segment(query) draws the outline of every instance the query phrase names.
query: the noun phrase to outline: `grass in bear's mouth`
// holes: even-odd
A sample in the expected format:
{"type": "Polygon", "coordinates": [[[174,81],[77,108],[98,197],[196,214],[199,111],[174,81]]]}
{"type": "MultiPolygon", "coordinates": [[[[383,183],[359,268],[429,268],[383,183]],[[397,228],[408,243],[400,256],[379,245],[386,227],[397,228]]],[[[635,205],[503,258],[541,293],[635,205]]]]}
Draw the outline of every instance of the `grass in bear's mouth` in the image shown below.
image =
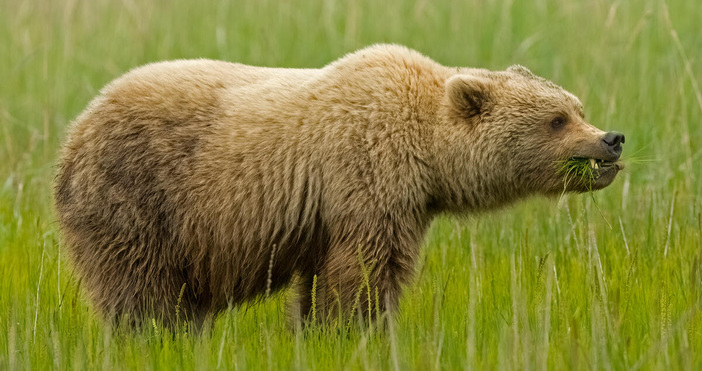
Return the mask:
{"type": "Polygon", "coordinates": [[[591,192],[595,181],[600,178],[602,171],[611,167],[615,167],[619,170],[623,169],[623,164],[619,162],[608,161],[599,159],[578,157],[571,157],[572,158],[559,162],[557,166],[557,173],[564,177],[564,187],[567,188],[570,182],[575,181],[581,183],[591,192]]]}
{"type": "Polygon", "coordinates": [[[600,215],[610,228],[613,228],[607,220],[597,205],[594,197],[593,186],[595,182],[600,176],[600,170],[604,168],[615,167],[619,170],[623,169],[622,163],[590,158],[573,157],[558,163],[558,174],[564,175],[564,194],[571,181],[579,182],[585,186],[593,201],[600,215]]]}
{"type": "Polygon", "coordinates": [[[558,173],[564,176],[566,185],[572,181],[578,181],[587,186],[585,187],[591,188],[593,183],[598,177],[596,170],[600,168],[601,160],[590,159],[588,158],[573,157],[561,162],[558,166],[558,173]]]}

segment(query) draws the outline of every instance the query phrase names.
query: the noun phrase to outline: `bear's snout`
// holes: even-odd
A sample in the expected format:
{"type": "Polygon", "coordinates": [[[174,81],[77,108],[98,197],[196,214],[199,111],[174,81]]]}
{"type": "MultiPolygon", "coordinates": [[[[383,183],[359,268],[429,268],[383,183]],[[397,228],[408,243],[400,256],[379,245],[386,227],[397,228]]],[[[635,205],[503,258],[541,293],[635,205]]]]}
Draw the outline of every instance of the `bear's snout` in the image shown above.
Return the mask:
{"type": "Polygon", "coordinates": [[[621,155],[622,150],[622,146],[621,144],[625,143],[625,138],[624,134],[614,131],[612,131],[605,134],[602,140],[602,142],[608,154],[609,154],[613,157],[605,159],[611,161],[615,161],[619,159],[621,155]]]}

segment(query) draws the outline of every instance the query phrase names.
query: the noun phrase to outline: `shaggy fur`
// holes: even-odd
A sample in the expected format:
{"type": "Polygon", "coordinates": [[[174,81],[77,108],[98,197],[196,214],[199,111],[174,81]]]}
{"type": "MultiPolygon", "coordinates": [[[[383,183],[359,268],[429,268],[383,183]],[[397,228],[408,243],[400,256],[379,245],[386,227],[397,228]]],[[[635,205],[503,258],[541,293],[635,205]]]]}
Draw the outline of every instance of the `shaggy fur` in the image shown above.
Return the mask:
{"type": "MultiPolygon", "coordinates": [[[[132,71],[108,85],[74,122],[64,146],[55,185],[55,198],[62,234],[74,265],[97,309],[110,319],[129,313],[134,321],[155,316],[168,323],[175,319],[177,305],[187,317],[195,320],[287,285],[296,277],[300,312],[310,313],[313,276],[317,275],[316,298],[317,318],[336,318],[338,314],[349,315],[353,307],[367,308],[367,295],[357,295],[365,280],[380,297],[381,311],[395,308],[402,288],[412,277],[422,238],[433,217],[442,212],[476,212],[500,207],[531,194],[555,194],[564,191],[564,180],[552,164],[573,156],[609,159],[601,144],[603,133],[584,122],[581,104],[572,94],[518,66],[500,72],[444,66],[401,46],[377,45],[351,54],[321,69],[290,69],[262,68],[209,60],[188,60],[151,64],[132,71]],[[555,129],[550,123],[557,116],[565,117],[567,124],[555,129]]],[[[603,188],[613,180],[617,170],[602,174],[595,188],[603,188]]],[[[573,182],[566,190],[583,191],[582,185],[573,182]]]]}

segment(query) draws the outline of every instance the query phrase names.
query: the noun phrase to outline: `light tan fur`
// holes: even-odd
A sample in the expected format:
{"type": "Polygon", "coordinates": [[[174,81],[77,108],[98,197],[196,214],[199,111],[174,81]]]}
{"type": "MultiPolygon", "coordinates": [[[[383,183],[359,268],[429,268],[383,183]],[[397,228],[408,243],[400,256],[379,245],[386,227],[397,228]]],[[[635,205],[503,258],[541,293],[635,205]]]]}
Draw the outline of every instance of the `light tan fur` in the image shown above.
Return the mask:
{"type": "MultiPolygon", "coordinates": [[[[518,66],[498,73],[479,69],[445,67],[405,47],[378,44],[348,55],[321,69],[276,69],[207,60],[163,62],[140,67],[111,82],[74,122],[62,153],[55,188],[56,205],[64,239],[76,268],[97,308],[111,319],[128,313],[136,321],[153,316],[173,322],[178,304],[189,318],[201,320],[204,316],[286,286],[298,275],[299,308],[304,316],[311,310],[312,279],[316,274],[317,318],[336,318],[338,307],[348,316],[353,306],[367,309],[366,295],[357,296],[365,270],[371,287],[378,290],[383,310],[395,308],[403,285],[411,281],[422,237],[433,217],[442,212],[470,213],[496,208],[532,194],[555,194],[564,190],[564,178],[556,172],[554,163],[573,156],[602,158],[601,132],[584,122],[581,104],[572,94],[518,66]],[[548,125],[555,115],[565,115],[568,126],[556,131],[548,125]]],[[[598,189],[612,182],[613,175],[598,183],[598,189]]],[[[582,191],[582,185],[572,184],[569,190],[582,191]]]]}

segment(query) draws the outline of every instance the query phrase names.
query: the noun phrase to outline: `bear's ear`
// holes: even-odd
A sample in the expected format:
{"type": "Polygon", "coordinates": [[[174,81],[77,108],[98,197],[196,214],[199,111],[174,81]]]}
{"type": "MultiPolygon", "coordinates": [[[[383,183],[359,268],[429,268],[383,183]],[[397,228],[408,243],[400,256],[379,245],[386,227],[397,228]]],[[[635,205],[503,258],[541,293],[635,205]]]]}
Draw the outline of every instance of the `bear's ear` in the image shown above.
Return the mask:
{"type": "Polygon", "coordinates": [[[459,75],[451,78],[446,82],[446,93],[450,107],[459,117],[470,118],[477,116],[486,111],[489,107],[492,101],[491,92],[493,88],[492,82],[489,78],[465,75],[459,75]]]}

